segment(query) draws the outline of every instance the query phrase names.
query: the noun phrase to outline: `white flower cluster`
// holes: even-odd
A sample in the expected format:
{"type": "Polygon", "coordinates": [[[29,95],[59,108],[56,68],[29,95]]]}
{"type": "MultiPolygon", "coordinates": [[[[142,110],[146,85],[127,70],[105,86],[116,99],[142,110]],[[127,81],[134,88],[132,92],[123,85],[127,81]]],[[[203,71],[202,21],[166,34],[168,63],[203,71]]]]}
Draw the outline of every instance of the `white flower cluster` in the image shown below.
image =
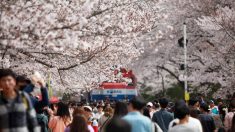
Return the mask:
{"type": "Polygon", "coordinates": [[[124,0],[37,0],[21,0],[15,1],[1,0],[0,35],[0,41],[1,55],[6,54],[10,56],[6,59],[1,60],[1,65],[7,65],[22,74],[29,74],[36,70],[41,72],[45,76],[51,75],[53,88],[64,91],[64,89],[78,87],[83,88],[88,87],[91,89],[98,85],[101,81],[112,80],[113,74],[109,68],[115,65],[120,65],[127,66],[130,62],[136,60],[143,50],[143,45],[140,45],[140,40],[145,34],[153,28],[156,21],[162,18],[163,13],[156,16],[154,11],[152,10],[158,6],[158,1],[124,0]],[[6,53],[4,49],[8,49],[6,53]]]}

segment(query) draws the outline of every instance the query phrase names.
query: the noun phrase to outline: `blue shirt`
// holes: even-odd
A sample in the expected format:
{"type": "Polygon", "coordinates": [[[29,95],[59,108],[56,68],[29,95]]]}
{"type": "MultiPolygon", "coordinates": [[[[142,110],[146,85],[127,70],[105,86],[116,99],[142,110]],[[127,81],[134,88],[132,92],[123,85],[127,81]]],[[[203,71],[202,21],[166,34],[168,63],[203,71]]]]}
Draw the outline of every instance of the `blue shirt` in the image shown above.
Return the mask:
{"type": "Polygon", "coordinates": [[[215,107],[211,108],[211,113],[214,114],[219,114],[219,111],[217,106],[213,106],[215,107]]]}
{"type": "Polygon", "coordinates": [[[125,116],[122,118],[127,121],[131,126],[132,128],[132,132],[152,132],[152,128],[151,121],[148,117],[143,116],[140,112],[130,112],[125,116]]]}

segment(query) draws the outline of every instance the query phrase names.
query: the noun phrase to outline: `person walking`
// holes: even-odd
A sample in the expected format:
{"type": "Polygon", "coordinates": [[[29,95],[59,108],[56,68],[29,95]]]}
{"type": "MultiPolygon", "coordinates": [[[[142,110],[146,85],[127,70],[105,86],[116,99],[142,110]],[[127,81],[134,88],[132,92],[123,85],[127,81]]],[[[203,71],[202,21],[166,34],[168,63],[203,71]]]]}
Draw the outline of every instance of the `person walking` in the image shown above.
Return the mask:
{"type": "MultiPolygon", "coordinates": [[[[76,128],[76,126],[80,127],[78,129],[86,124],[86,126],[88,130],[88,132],[94,132],[94,130],[91,125],[92,124],[88,124],[88,119],[85,113],[86,113],[83,108],[75,108],[72,115],[73,117],[73,119],[72,123],[67,126],[65,130],[65,132],[70,132],[71,127],[74,127],[72,131],[76,130],[75,126],[76,128]],[[86,119],[85,120],[86,123],[83,122],[81,118],[79,119],[74,119],[76,116],[82,116],[86,119]],[[78,125],[79,121],[82,121],[82,123],[78,125]],[[79,125],[84,124],[81,126],[79,125]]],[[[85,129],[86,128],[82,129],[85,130],[85,129]]]]}
{"type": "Polygon", "coordinates": [[[146,106],[143,110],[143,115],[149,118],[150,120],[151,118],[150,113],[148,108],[146,106]]]}
{"type": "Polygon", "coordinates": [[[150,116],[151,120],[153,116],[153,114],[157,111],[153,108],[154,106],[152,102],[148,102],[146,108],[148,109],[150,116]]]}
{"type": "Polygon", "coordinates": [[[232,126],[232,121],[235,114],[235,99],[231,101],[230,104],[230,110],[226,115],[224,121],[224,125],[226,130],[228,131],[232,126]]]}
{"type": "Polygon", "coordinates": [[[152,121],[157,123],[159,125],[163,132],[167,132],[168,130],[169,123],[174,119],[174,118],[173,114],[167,111],[166,109],[168,105],[168,100],[165,98],[160,99],[159,101],[161,108],[161,109],[153,114],[152,121]]]}
{"type": "Polygon", "coordinates": [[[112,119],[113,113],[113,109],[110,107],[106,107],[104,111],[104,114],[100,119],[98,123],[98,126],[100,126],[99,129],[100,132],[103,132],[105,127],[110,120],[112,119]]]}
{"type": "Polygon", "coordinates": [[[38,124],[35,111],[29,97],[27,93],[20,91],[16,90],[16,74],[10,69],[0,69],[0,88],[2,89],[0,99],[0,132],[38,132],[40,131],[40,127],[38,127],[38,124]]]}
{"type": "Polygon", "coordinates": [[[85,117],[86,116],[80,115],[75,115],[73,118],[73,120],[71,124],[70,125],[70,130],[67,132],[90,132],[88,129],[87,121],[85,117]]]}
{"type": "Polygon", "coordinates": [[[208,105],[204,103],[205,104],[201,104],[200,109],[202,114],[199,115],[199,119],[202,125],[203,129],[204,132],[214,132],[216,129],[215,123],[213,118],[212,115],[209,114],[210,110],[210,109],[208,105]]]}
{"type": "Polygon", "coordinates": [[[200,105],[199,100],[195,98],[191,98],[193,99],[190,99],[188,103],[190,111],[190,116],[194,118],[198,118],[198,116],[200,113],[200,108],[199,110],[200,105]]]}
{"type": "Polygon", "coordinates": [[[38,79],[38,78],[33,76],[31,80],[27,78],[24,76],[19,76],[16,78],[17,82],[17,90],[20,90],[25,92],[29,94],[30,95],[30,99],[32,103],[32,104],[36,111],[36,115],[38,123],[39,124],[41,128],[41,132],[48,132],[48,118],[44,112],[45,112],[44,109],[45,107],[49,106],[49,98],[47,88],[45,83],[43,79],[42,78],[38,79]],[[36,93],[41,95],[41,100],[40,100],[36,97],[31,94],[34,92],[39,90],[39,88],[36,88],[35,85],[39,86],[40,88],[40,93],[36,93]],[[35,84],[31,83],[34,82],[35,84]],[[31,81],[32,80],[34,81],[31,81]]]}
{"type": "Polygon", "coordinates": [[[71,120],[69,109],[68,105],[64,104],[66,103],[59,102],[58,105],[57,113],[54,116],[54,112],[53,114],[52,110],[48,109],[48,112],[50,116],[50,120],[49,121],[48,126],[52,131],[53,132],[64,132],[65,128],[70,124],[71,120]]]}
{"type": "Polygon", "coordinates": [[[234,115],[232,120],[230,130],[229,128],[228,132],[235,132],[235,117],[234,115]]]}
{"type": "Polygon", "coordinates": [[[110,122],[107,124],[105,128],[105,132],[131,132],[131,125],[126,121],[120,118],[116,117],[113,117],[115,118],[112,118],[110,122]]]}
{"type": "MultiPolygon", "coordinates": [[[[203,132],[201,123],[200,122],[197,118],[192,117],[190,113],[190,115],[188,119],[188,123],[187,125],[189,126],[186,126],[194,129],[194,132],[203,132]]],[[[175,109],[174,114],[176,118],[170,122],[168,130],[172,129],[175,125],[180,124],[180,119],[177,118],[177,112],[175,109]]],[[[185,102],[186,101],[181,100],[179,102],[178,100],[175,104],[174,109],[178,107],[176,106],[180,106],[182,103],[184,106],[185,102]]],[[[190,106],[188,107],[189,109],[190,111],[190,106]]]]}
{"type": "Polygon", "coordinates": [[[128,109],[129,113],[125,116],[122,118],[125,120],[131,125],[131,130],[132,128],[131,132],[152,132],[152,124],[151,120],[147,117],[141,114],[141,112],[145,106],[146,104],[146,102],[140,97],[135,97],[129,102],[128,109]]]}
{"type": "Polygon", "coordinates": [[[103,110],[103,106],[99,105],[97,107],[97,113],[94,114],[94,117],[98,122],[99,120],[104,114],[103,110]]]}
{"type": "Polygon", "coordinates": [[[219,111],[218,106],[216,106],[213,100],[210,100],[209,102],[210,108],[210,110],[211,108],[210,113],[215,114],[219,114],[219,111]]]}
{"type": "Polygon", "coordinates": [[[33,78],[31,80],[29,79],[24,76],[19,76],[16,78],[17,82],[17,89],[18,89],[27,93],[30,95],[31,95],[30,98],[33,105],[36,110],[37,113],[41,113],[43,110],[43,108],[49,106],[49,97],[47,89],[45,82],[41,77],[40,79],[35,77],[34,77],[35,75],[31,77],[33,78]],[[36,93],[41,95],[41,100],[40,100],[34,96],[32,96],[32,93],[35,91],[39,91],[41,92],[36,93]],[[35,85],[39,86],[39,88],[36,88],[35,85]],[[32,83],[33,81],[34,83],[34,84],[32,83]]]}
{"type": "Polygon", "coordinates": [[[127,104],[124,102],[122,102],[118,101],[115,105],[114,113],[113,117],[117,118],[121,118],[126,115],[127,115],[128,111],[127,104]]]}
{"type": "Polygon", "coordinates": [[[176,101],[175,108],[175,116],[178,120],[179,118],[179,122],[173,126],[173,127],[169,129],[169,132],[199,132],[199,129],[195,129],[195,127],[193,125],[189,124],[190,112],[189,108],[188,107],[184,101],[178,101],[177,103],[176,101]]]}

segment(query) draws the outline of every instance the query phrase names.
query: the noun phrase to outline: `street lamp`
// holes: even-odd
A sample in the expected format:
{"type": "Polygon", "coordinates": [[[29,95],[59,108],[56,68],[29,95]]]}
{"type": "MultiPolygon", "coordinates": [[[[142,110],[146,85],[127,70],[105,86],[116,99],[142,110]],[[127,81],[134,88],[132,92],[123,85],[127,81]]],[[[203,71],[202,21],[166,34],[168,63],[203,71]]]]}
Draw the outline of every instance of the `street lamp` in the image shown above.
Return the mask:
{"type": "Polygon", "coordinates": [[[184,82],[185,80],[184,87],[184,92],[185,90],[184,96],[186,101],[190,100],[189,99],[188,87],[187,76],[187,30],[186,23],[184,23],[183,26],[183,30],[184,38],[183,36],[184,40],[184,70],[185,78],[184,82]]]}
{"type": "Polygon", "coordinates": [[[183,69],[184,71],[184,97],[187,102],[189,99],[188,87],[187,74],[187,42],[188,44],[187,35],[187,27],[185,22],[183,25],[183,37],[178,40],[178,42],[179,46],[184,48],[184,64],[180,66],[182,70],[183,69]]]}

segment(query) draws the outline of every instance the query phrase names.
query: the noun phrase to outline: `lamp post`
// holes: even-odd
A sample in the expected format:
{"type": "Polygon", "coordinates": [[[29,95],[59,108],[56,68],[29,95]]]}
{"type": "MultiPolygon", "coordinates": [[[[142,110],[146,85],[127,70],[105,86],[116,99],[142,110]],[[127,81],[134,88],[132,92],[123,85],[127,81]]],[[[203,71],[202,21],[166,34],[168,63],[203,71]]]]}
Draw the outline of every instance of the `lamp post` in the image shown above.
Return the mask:
{"type": "Polygon", "coordinates": [[[187,102],[189,99],[188,87],[187,76],[187,27],[185,22],[183,25],[183,32],[184,38],[183,36],[184,48],[184,97],[187,102]]]}

